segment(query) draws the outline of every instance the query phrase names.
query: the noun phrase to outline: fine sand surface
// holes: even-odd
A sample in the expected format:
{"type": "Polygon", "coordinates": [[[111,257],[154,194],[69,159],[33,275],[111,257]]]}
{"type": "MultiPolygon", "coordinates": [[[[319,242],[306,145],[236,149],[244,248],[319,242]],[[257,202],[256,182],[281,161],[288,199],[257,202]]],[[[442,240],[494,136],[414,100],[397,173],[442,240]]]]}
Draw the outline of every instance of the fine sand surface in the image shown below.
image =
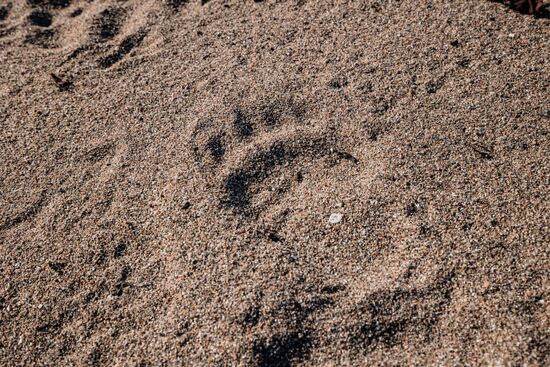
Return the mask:
{"type": "Polygon", "coordinates": [[[518,13],[498,2],[473,0],[243,1],[215,0],[0,0],[0,366],[549,366],[550,206],[550,5],[536,16],[518,13]]]}

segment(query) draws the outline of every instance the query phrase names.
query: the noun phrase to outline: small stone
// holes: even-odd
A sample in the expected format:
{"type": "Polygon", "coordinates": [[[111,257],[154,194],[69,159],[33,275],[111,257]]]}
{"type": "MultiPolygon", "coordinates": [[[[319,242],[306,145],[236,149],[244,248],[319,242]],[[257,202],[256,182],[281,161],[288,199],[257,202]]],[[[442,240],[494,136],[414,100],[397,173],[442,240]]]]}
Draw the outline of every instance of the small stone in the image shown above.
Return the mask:
{"type": "Polygon", "coordinates": [[[343,217],[343,214],[339,213],[332,213],[329,218],[329,223],[332,224],[336,224],[340,223],[343,217]]]}

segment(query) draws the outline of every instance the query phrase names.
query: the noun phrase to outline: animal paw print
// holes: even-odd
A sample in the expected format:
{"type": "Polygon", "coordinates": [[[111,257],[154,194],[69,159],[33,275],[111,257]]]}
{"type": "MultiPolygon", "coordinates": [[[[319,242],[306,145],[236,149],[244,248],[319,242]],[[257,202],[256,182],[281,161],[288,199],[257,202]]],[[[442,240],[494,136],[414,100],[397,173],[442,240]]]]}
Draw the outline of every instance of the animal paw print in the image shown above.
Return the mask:
{"type": "Polygon", "coordinates": [[[15,31],[15,27],[10,27],[7,23],[7,21],[11,12],[12,6],[11,2],[0,6],[0,38],[4,37],[14,32],[15,31]]]}
{"type": "Polygon", "coordinates": [[[88,30],[88,37],[86,41],[69,55],[68,60],[73,59],[84,53],[91,51],[93,55],[99,51],[105,54],[97,59],[97,65],[102,68],[106,69],[114,65],[123,59],[137,47],[141,44],[148,32],[143,27],[134,33],[122,37],[125,23],[131,15],[129,11],[121,7],[106,7],[98,13],[92,16],[91,24],[88,30]],[[112,46],[111,42],[119,41],[116,46],[112,46]]]}
{"type": "Polygon", "coordinates": [[[52,24],[54,20],[54,16],[60,11],[70,6],[72,2],[69,0],[26,0],[31,9],[31,11],[27,17],[27,21],[30,26],[30,31],[25,37],[25,43],[45,48],[52,48],[56,47],[56,43],[58,36],[58,31],[52,24]]]}
{"type": "Polygon", "coordinates": [[[438,322],[441,316],[452,301],[452,295],[454,280],[454,272],[441,273],[428,287],[423,288],[382,290],[369,295],[356,310],[363,320],[355,329],[350,338],[354,347],[369,352],[378,348],[389,348],[398,344],[403,344],[407,341],[406,334],[411,332],[420,337],[427,337],[438,322]]]}
{"type": "Polygon", "coordinates": [[[114,38],[120,31],[125,16],[125,12],[122,8],[108,7],[99,13],[95,18],[90,28],[90,35],[92,40],[100,43],[108,41],[114,38]]]}
{"type": "Polygon", "coordinates": [[[236,106],[230,109],[230,118],[221,123],[213,119],[207,119],[197,123],[192,133],[191,148],[200,170],[215,178],[214,185],[221,189],[220,203],[222,207],[230,209],[246,217],[256,217],[270,206],[279,202],[302,182],[309,167],[319,163],[325,166],[335,165],[345,160],[357,165],[358,160],[350,154],[339,149],[336,140],[332,135],[315,128],[308,120],[306,111],[303,104],[291,98],[283,98],[272,102],[259,104],[248,107],[236,106]]]}
{"type": "MultiPolygon", "coordinates": [[[[71,47],[71,43],[77,42],[77,47],[67,56],[64,63],[79,57],[96,58],[97,66],[101,68],[109,68],[122,60],[143,42],[147,34],[145,27],[130,19],[143,4],[122,4],[107,6],[99,2],[88,2],[83,6],[77,6],[70,0],[27,0],[28,12],[25,18],[26,32],[23,42],[28,45],[51,49],[71,47]],[[137,23],[137,31],[129,28],[134,28],[137,23]],[[126,23],[132,25],[125,27],[126,23]]],[[[8,16],[10,10],[9,6],[0,7],[0,21],[8,16]]]]}

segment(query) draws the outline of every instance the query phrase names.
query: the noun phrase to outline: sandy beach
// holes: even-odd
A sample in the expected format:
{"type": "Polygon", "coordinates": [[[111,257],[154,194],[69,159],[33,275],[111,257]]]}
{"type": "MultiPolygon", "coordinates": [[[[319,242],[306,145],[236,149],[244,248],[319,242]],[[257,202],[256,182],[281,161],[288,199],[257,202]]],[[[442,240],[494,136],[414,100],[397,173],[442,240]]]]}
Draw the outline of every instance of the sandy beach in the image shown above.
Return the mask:
{"type": "Polygon", "coordinates": [[[458,0],[345,1],[283,0],[0,0],[0,366],[550,366],[550,5],[547,1],[535,15],[494,1],[458,0]]]}

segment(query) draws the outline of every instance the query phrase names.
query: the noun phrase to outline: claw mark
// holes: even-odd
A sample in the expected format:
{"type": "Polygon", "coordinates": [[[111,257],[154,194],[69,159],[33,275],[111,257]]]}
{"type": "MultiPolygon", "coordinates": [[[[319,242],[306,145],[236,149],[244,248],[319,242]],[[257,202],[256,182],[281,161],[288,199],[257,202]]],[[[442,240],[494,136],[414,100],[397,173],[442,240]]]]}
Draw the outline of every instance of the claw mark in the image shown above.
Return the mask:
{"type": "Polygon", "coordinates": [[[117,35],[122,25],[122,19],[124,15],[123,9],[119,8],[108,8],[102,11],[98,19],[96,19],[92,28],[92,35],[96,37],[100,42],[104,42],[113,38],[117,35]]]}
{"type": "Polygon", "coordinates": [[[46,198],[45,192],[42,192],[39,199],[29,207],[29,208],[18,214],[14,217],[9,219],[3,224],[0,226],[0,230],[4,230],[9,229],[23,222],[33,219],[41,210],[45,204],[46,198]]]}
{"type": "Polygon", "coordinates": [[[132,51],[132,49],[140,45],[145,37],[146,33],[144,32],[140,32],[124,39],[120,44],[116,51],[109,55],[104,58],[100,59],[99,63],[102,68],[108,68],[113,65],[119,61],[125,56],[132,51]]]}

